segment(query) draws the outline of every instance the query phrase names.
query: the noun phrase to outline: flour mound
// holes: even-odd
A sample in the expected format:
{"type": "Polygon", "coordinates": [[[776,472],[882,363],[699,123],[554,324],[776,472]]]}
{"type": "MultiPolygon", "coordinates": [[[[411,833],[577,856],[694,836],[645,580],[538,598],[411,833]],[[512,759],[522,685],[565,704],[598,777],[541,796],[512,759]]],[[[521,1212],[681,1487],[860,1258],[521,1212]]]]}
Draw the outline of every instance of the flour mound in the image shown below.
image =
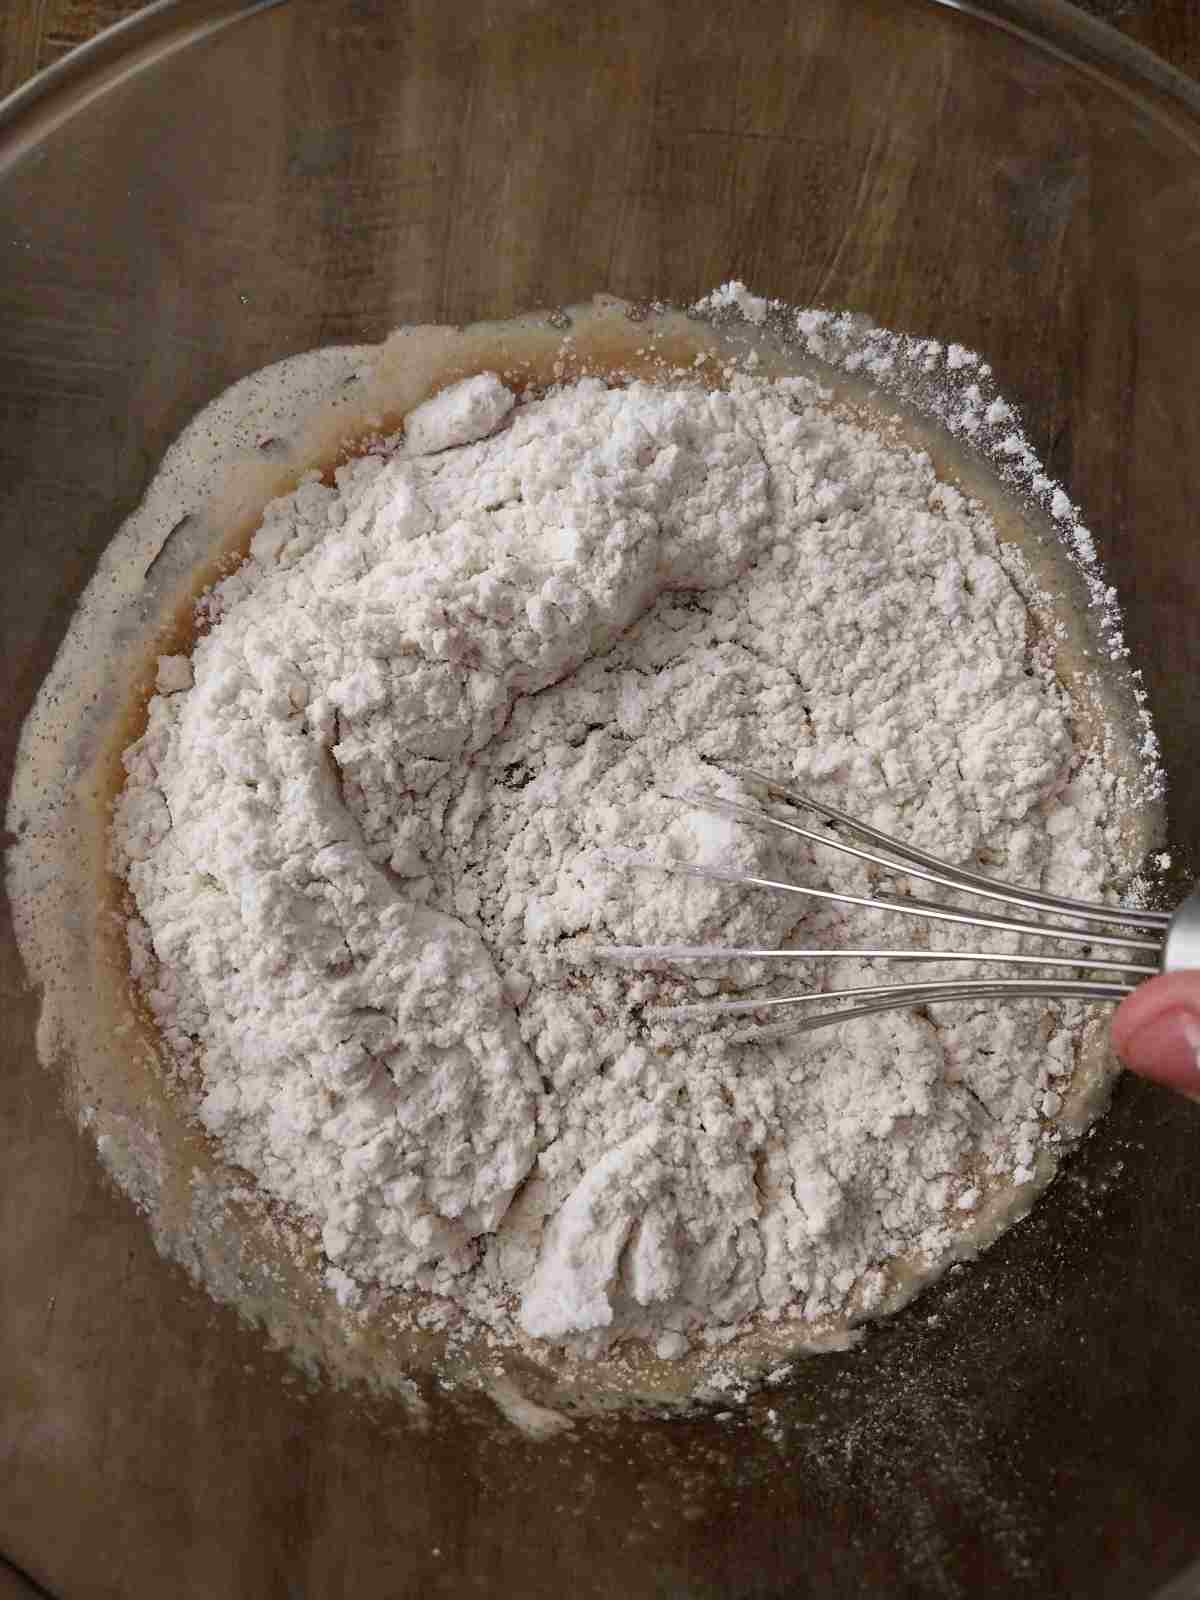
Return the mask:
{"type": "Polygon", "coordinates": [[[698,788],[738,798],[731,764],[763,768],[922,846],[1058,892],[1098,895],[1114,855],[1109,779],[1076,751],[1052,664],[1029,646],[1028,616],[985,516],[935,477],[927,459],[836,413],[808,380],[609,385],[586,379],[520,403],[491,373],[446,390],[411,415],[404,436],[269,505],[245,563],[201,602],[206,630],[190,662],[165,657],[143,737],[130,748],[113,830],[118,864],[133,892],[132,963],[200,1119],[231,1161],[316,1225],[341,1299],[357,1284],[430,1291],[429,1320],[465,1317],[593,1354],[629,1335],[679,1356],[694,1338],[720,1343],[759,1318],[831,1323],[873,1309],[896,1257],[936,1263],[989,1190],[1031,1179],[1078,1042],[1078,1017],[1058,1004],[970,1005],[878,1016],[828,1034],[740,1044],[726,1032],[647,1020],[644,1007],[726,987],[750,994],[888,981],[878,968],[798,966],[785,977],[748,961],[715,973],[631,972],[588,963],[595,943],[927,943],[894,918],[621,865],[619,852],[786,876],[855,893],[900,887],[875,869],[819,849],[785,850],[774,836],[678,800],[698,788]]]}

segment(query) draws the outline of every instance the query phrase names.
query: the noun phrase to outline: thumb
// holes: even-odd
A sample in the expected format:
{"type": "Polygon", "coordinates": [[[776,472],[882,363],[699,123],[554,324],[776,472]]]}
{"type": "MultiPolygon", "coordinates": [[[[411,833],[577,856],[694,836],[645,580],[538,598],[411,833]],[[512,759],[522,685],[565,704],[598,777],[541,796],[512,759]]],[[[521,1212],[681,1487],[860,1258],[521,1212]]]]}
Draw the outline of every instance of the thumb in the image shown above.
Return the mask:
{"type": "Polygon", "coordinates": [[[1142,984],[1120,1004],[1112,1020],[1112,1039],[1115,1048],[1127,1068],[1200,1101],[1200,971],[1185,971],[1157,976],[1142,984]]]}

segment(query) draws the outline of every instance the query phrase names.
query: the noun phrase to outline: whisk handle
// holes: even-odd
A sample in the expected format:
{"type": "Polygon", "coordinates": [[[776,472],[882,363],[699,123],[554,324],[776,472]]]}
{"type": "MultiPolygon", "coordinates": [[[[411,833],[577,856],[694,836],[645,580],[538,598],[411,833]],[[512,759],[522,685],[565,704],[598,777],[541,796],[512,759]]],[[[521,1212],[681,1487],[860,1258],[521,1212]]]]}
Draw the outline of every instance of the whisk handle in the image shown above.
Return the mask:
{"type": "Polygon", "coordinates": [[[1200,971],[1200,885],[1198,885],[1173,914],[1167,930],[1163,948],[1162,969],[1164,973],[1189,970],[1200,971]]]}

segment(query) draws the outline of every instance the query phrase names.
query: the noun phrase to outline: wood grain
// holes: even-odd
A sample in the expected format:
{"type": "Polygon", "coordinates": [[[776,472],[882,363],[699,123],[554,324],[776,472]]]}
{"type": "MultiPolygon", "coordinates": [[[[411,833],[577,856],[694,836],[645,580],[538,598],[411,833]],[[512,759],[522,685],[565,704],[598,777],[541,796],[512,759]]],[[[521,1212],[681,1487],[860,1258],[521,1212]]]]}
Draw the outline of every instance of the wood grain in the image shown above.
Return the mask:
{"type": "Polygon", "coordinates": [[[0,8],[0,95],[7,94],[28,78],[101,30],[134,14],[142,6],[132,0],[10,0],[0,8]]]}
{"type": "MultiPolygon", "coordinates": [[[[0,97],[102,29],[135,14],[142,7],[139,0],[7,0],[0,8],[0,97]]],[[[1192,0],[1082,0],[1081,8],[1105,20],[1185,72],[1200,77],[1200,7],[1192,0]]]]}

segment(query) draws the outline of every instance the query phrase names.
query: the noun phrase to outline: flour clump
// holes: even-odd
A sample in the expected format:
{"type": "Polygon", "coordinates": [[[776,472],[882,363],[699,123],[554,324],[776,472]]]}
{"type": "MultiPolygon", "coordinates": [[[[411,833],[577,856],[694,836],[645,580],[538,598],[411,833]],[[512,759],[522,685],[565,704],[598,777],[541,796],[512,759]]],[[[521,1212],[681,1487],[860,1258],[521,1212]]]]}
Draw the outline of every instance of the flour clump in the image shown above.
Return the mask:
{"type": "MultiPolygon", "coordinates": [[[[698,789],[738,798],[737,766],[764,769],[925,848],[1058,893],[1099,896],[1116,859],[1110,778],[1072,739],[1071,711],[987,518],[906,445],[886,441],[804,378],[608,383],[589,377],[520,398],[489,372],[452,387],[410,414],[405,433],[269,505],[243,564],[200,602],[202,632],[191,658],[163,657],[144,735],[127,751],[113,839],[130,890],[132,966],[198,1117],[229,1160],[316,1227],[340,1299],[364,1285],[424,1293],[419,1314],[435,1324],[463,1320],[595,1355],[620,1338],[644,1338],[665,1358],[782,1318],[830,1328],[882,1305],[898,1262],[932,1271],[989,1192],[1031,1181],[1075,1065],[1081,1017],[1062,1003],[975,1004],[874,1016],[826,1035],[752,1039],[650,1019],[645,1008],[723,987],[769,997],[782,980],[750,962],[711,974],[625,971],[588,960],[595,944],[848,945],[890,942],[888,917],[625,865],[625,856],[787,875],[854,893],[902,887],[867,864],[803,848],[679,800],[698,789]]],[[[811,963],[782,982],[836,987],[811,963]]],[[[838,986],[881,977],[843,962],[838,986]]]]}

